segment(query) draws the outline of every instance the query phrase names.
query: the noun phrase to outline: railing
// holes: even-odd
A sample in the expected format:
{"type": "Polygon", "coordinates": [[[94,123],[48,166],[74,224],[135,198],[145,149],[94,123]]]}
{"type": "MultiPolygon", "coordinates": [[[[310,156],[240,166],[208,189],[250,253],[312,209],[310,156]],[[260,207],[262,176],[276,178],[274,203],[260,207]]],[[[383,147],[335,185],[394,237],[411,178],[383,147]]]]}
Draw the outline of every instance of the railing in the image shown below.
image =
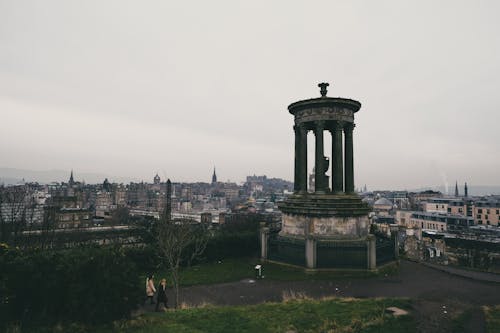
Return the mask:
{"type": "Polygon", "coordinates": [[[395,260],[395,242],[393,238],[376,237],[376,259],[377,267],[391,261],[395,260]]]}
{"type": "Polygon", "coordinates": [[[366,242],[348,241],[340,241],[321,241],[317,243],[317,268],[332,268],[355,269],[367,269],[367,246],[366,242]]]}
{"type": "Polygon", "coordinates": [[[271,235],[269,238],[269,252],[269,259],[295,265],[305,266],[305,242],[302,240],[297,240],[285,238],[280,237],[276,235],[271,235]]]}

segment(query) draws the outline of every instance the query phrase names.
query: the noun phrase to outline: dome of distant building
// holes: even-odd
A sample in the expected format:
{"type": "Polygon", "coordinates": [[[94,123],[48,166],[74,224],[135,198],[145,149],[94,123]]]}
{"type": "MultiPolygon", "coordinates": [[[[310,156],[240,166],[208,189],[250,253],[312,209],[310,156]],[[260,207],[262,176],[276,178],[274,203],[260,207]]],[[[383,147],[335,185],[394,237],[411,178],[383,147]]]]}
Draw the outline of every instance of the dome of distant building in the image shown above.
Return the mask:
{"type": "Polygon", "coordinates": [[[362,202],[364,202],[370,205],[373,205],[374,201],[375,200],[369,197],[366,197],[362,199],[362,202]]]}
{"type": "Polygon", "coordinates": [[[109,192],[111,189],[111,184],[107,178],[106,177],[103,183],[103,188],[104,190],[109,192]]]}
{"type": "Polygon", "coordinates": [[[383,197],[374,202],[374,206],[392,206],[392,202],[389,200],[383,197]]]}

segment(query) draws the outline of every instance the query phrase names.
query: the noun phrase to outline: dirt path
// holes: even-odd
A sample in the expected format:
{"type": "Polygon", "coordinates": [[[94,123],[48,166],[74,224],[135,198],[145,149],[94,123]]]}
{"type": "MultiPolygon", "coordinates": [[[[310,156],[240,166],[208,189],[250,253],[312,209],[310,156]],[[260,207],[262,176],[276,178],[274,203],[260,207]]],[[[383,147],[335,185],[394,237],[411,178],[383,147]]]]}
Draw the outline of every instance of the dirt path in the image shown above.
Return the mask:
{"type": "Polygon", "coordinates": [[[278,281],[246,279],[238,282],[199,286],[186,287],[181,290],[181,298],[186,304],[197,305],[205,303],[216,305],[240,305],[255,304],[271,301],[280,302],[284,295],[306,295],[313,298],[318,298],[326,296],[351,297],[363,298],[368,297],[407,297],[415,300],[413,314],[418,321],[419,331],[424,332],[445,332],[450,330],[452,318],[467,310],[471,312],[464,324],[466,330],[470,332],[484,332],[484,318],[480,309],[482,305],[500,304],[500,283],[483,282],[458,276],[416,263],[402,260],[399,272],[395,275],[378,277],[366,279],[342,279],[326,281],[278,281]]]}

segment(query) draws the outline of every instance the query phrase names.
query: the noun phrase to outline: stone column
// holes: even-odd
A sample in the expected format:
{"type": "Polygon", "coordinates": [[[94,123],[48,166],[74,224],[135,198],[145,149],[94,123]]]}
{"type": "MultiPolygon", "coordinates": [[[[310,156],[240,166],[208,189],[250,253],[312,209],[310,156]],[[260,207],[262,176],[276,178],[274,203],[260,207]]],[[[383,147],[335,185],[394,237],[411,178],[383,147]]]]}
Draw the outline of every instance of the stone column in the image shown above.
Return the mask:
{"type": "Polygon", "coordinates": [[[300,128],[298,125],[294,125],[295,140],[295,144],[294,173],[294,193],[298,193],[300,190],[301,185],[300,182],[300,155],[301,145],[300,128]]]}
{"type": "Polygon", "coordinates": [[[376,238],[374,235],[370,234],[367,237],[367,268],[370,270],[375,270],[376,268],[376,238]]]}
{"type": "Polygon", "coordinates": [[[390,226],[391,238],[392,240],[393,238],[394,250],[394,257],[396,260],[399,259],[399,236],[398,238],[399,232],[399,227],[397,226],[390,226]]]}
{"type": "Polygon", "coordinates": [[[342,133],[342,123],[337,122],[331,131],[332,135],[332,174],[333,178],[332,185],[332,191],[337,194],[343,192],[344,184],[343,170],[342,133]]]}
{"type": "Polygon", "coordinates": [[[354,193],[354,175],[353,152],[353,132],[354,124],[350,123],[344,127],[345,141],[345,193],[354,193]]]}
{"type": "Polygon", "coordinates": [[[262,227],[260,231],[261,237],[261,259],[265,260],[267,259],[268,251],[268,246],[269,232],[269,228],[267,227],[262,227]]]}
{"type": "Polygon", "coordinates": [[[306,240],[305,245],[306,267],[310,269],[315,269],[316,267],[316,240],[312,237],[308,237],[306,240]]]}
{"type": "Polygon", "coordinates": [[[324,193],[325,188],[325,184],[323,184],[324,180],[324,172],[325,168],[323,164],[324,164],[324,142],[323,138],[324,138],[323,134],[324,130],[324,121],[317,121],[315,124],[315,193],[324,193]]]}
{"type": "Polygon", "coordinates": [[[307,134],[308,130],[306,129],[304,124],[299,124],[299,137],[300,137],[299,141],[300,145],[299,154],[299,162],[298,160],[299,170],[298,174],[299,180],[299,193],[307,193],[307,138],[307,134]]]}

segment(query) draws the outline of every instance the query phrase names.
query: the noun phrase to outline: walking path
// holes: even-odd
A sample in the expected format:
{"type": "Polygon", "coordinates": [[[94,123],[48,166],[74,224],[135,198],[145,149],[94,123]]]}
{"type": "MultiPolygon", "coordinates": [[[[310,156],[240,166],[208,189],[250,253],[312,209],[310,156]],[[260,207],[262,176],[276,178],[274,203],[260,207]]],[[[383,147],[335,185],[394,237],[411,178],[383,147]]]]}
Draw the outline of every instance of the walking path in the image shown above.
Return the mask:
{"type": "Polygon", "coordinates": [[[181,298],[188,304],[198,304],[207,303],[217,305],[238,305],[255,304],[272,301],[281,301],[284,294],[292,292],[296,294],[302,294],[315,298],[328,296],[351,297],[400,297],[442,299],[453,299],[475,304],[500,304],[500,285],[470,279],[445,273],[422,264],[406,261],[401,261],[399,273],[395,275],[358,279],[346,279],[307,281],[288,281],[254,280],[248,279],[237,282],[209,285],[204,285],[181,288],[181,298]]]}
{"type": "MultiPolygon", "coordinates": [[[[204,285],[181,288],[181,301],[191,305],[209,304],[225,306],[258,304],[264,302],[278,302],[291,295],[304,295],[312,298],[331,297],[329,296],[362,298],[371,297],[407,297],[415,300],[413,313],[419,324],[419,330],[423,332],[442,332],[444,327],[448,327],[454,314],[467,310],[478,312],[482,305],[500,304],[500,284],[490,282],[478,281],[478,278],[484,278],[483,274],[467,271],[466,278],[453,274],[458,273],[455,268],[445,271],[428,265],[407,261],[401,261],[399,272],[394,275],[370,278],[322,280],[312,281],[279,281],[246,279],[241,281],[211,285],[204,285]]],[[[470,332],[484,332],[484,319],[480,316],[472,316],[470,326],[470,332]]],[[[171,293],[168,298],[173,299],[171,293]]]]}
{"type": "Polygon", "coordinates": [[[500,283],[500,274],[493,273],[476,271],[461,269],[460,268],[441,265],[429,263],[422,263],[426,266],[446,272],[455,275],[473,279],[476,280],[490,282],[500,283]]]}

